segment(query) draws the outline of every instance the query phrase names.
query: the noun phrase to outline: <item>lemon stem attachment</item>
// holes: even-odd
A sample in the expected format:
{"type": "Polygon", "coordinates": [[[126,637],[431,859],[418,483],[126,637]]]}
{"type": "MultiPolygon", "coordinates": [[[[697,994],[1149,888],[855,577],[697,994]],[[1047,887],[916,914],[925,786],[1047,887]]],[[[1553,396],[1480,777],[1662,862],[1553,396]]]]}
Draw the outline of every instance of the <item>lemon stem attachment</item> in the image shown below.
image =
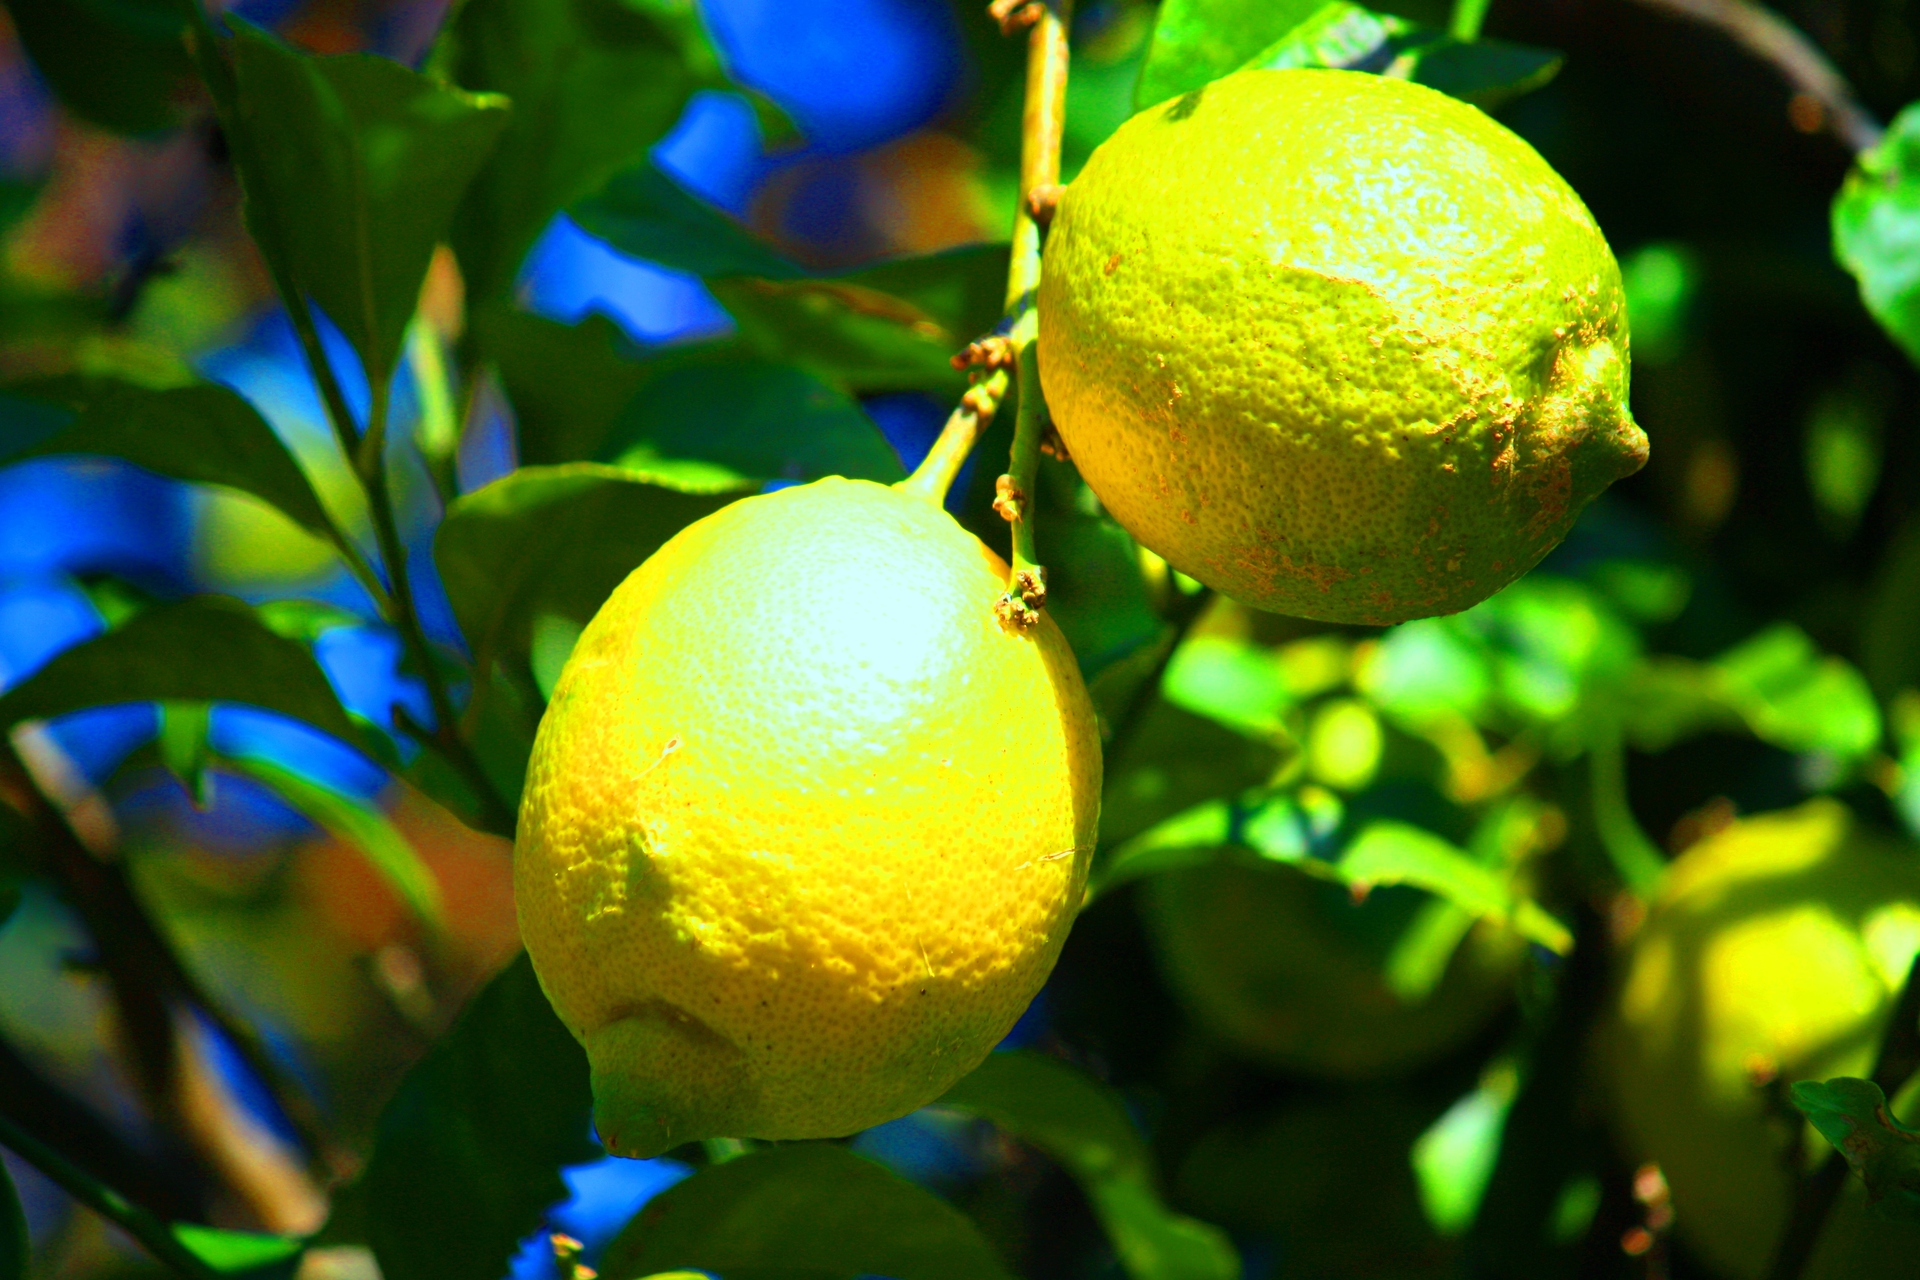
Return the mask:
{"type": "Polygon", "coordinates": [[[1010,376],[1005,368],[995,368],[971,386],[950,415],[927,455],[909,477],[895,487],[940,505],[977,441],[994,419],[1010,385],[1010,376]]]}

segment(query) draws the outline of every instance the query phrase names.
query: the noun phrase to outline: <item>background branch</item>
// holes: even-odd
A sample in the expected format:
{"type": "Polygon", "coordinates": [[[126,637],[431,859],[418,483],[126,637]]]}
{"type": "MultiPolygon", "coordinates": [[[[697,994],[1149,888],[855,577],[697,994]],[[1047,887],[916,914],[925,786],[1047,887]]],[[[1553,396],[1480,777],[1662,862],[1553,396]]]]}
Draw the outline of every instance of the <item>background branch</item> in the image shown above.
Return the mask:
{"type": "Polygon", "coordinates": [[[1638,0],[1642,4],[1722,31],[1748,52],[1773,66],[1795,91],[1820,109],[1819,123],[1856,154],[1877,145],[1883,134],[1882,126],[1860,104],[1850,84],[1811,39],[1779,15],[1748,0],[1638,0]]]}

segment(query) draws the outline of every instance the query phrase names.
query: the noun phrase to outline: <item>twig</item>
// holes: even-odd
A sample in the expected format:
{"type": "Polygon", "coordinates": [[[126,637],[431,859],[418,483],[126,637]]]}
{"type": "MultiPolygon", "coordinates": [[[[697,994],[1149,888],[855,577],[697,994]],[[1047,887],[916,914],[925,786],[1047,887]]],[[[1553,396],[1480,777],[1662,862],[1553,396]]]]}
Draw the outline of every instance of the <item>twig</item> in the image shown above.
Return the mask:
{"type": "Polygon", "coordinates": [[[1478,39],[1491,0],[1454,0],[1448,26],[1448,34],[1457,41],[1470,42],[1478,39]]]}
{"type": "Polygon", "coordinates": [[[1748,0],[1638,0],[1643,4],[1719,29],[1750,53],[1773,66],[1798,95],[1819,110],[1818,120],[1807,125],[1807,131],[1823,126],[1855,154],[1878,145],[1884,128],[1862,107],[1849,83],[1826,56],[1804,33],[1776,14],[1748,0]]]}
{"type": "Polygon", "coordinates": [[[77,1200],[123,1228],[146,1248],[155,1259],[189,1280],[225,1280],[221,1273],[198,1258],[173,1235],[166,1222],[97,1180],[8,1118],[0,1113],[0,1144],[14,1151],[77,1200]]]}
{"type": "MultiPolygon", "coordinates": [[[[1812,1257],[1827,1219],[1845,1184],[1849,1171],[1845,1158],[1835,1149],[1819,1167],[1802,1178],[1787,1225],[1783,1231],[1766,1280],[1799,1280],[1812,1257]]],[[[1901,987],[1880,1045],[1871,1078],[1890,1102],[1920,1066],[1920,956],[1916,956],[1901,987]]]]}
{"type": "Polygon", "coordinates": [[[898,485],[901,490],[940,504],[977,441],[994,419],[1011,380],[1005,369],[995,369],[969,388],[951,414],[926,456],[912,474],[898,485]]]}
{"type": "Polygon", "coordinates": [[[1618,725],[1604,725],[1589,747],[1590,795],[1596,830],[1602,845],[1630,891],[1643,900],[1650,900],[1657,890],[1666,868],[1665,860],[1640,827],[1631,810],[1625,781],[1625,747],[1618,725]]]}

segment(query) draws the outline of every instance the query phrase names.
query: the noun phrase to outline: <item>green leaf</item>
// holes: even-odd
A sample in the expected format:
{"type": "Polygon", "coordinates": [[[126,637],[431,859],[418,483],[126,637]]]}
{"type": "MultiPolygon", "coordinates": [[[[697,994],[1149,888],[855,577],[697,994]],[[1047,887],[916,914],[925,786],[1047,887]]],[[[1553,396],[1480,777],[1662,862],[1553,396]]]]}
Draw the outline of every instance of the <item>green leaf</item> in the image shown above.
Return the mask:
{"type": "Polygon", "coordinates": [[[188,1223],[176,1223],[169,1228],[176,1239],[202,1261],[222,1274],[248,1280],[277,1280],[292,1276],[306,1248],[304,1240],[266,1234],[215,1229],[188,1223]]]}
{"type": "Polygon", "coordinates": [[[66,650],[0,697],[0,727],[57,716],[95,706],[149,701],[201,701],[245,704],[288,715],[357,746],[361,738],[309,650],[268,630],[248,606],[226,597],[202,596],[159,605],[139,613],[122,626],[66,650]]]}
{"type": "Polygon", "coordinates": [[[566,325],[513,308],[494,306],[480,309],[474,317],[474,333],[480,347],[491,357],[514,411],[522,465],[545,465],[593,460],[600,455],[615,421],[654,371],[615,322],[596,312],[575,325],[566,325]]]}
{"type": "Polygon", "coordinates": [[[677,119],[691,91],[717,77],[715,63],[690,5],[650,0],[468,0],[450,27],[441,61],[466,89],[502,92],[514,101],[514,113],[491,162],[473,184],[458,214],[452,238],[471,298],[489,303],[509,296],[523,257],[555,214],[598,190],[614,174],[638,162],[677,119]]]}
{"type": "Polygon", "coordinates": [[[719,509],[749,491],[736,486],[690,493],[643,473],[598,464],[575,463],[549,467],[525,467],[452,504],[435,537],[435,557],[457,620],[484,670],[488,659],[524,658],[531,643],[535,618],[554,613],[584,624],[628,574],[684,526],[719,509]]]}
{"type": "Polygon", "coordinates": [[[1150,1153],[1117,1094],[1069,1065],[1025,1051],[993,1054],[933,1105],[977,1114],[1057,1160],[1079,1183],[1098,1214],[1131,1280],[1233,1280],[1241,1274],[1240,1260],[1230,1241],[1219,1228],[1168,1210],[1157,1191],[1150,1153]]]}
{"type": "Polygon", "coordinates": [[[1249,738],[1182,708],[1168,697],[1157,697],[1141,715],[1134,733],[1108,759],[1100,822],[1102,848],[1117,846],[1156,824],[1224,793],[1234,795],[1269,780],[1282,761],[1282,753],[1265,738],[1249,738]]]}
{"type": "Polygon", "coordinates": [[[581,228],[628,255],[700,277],[754,276],[772,279],[795,279],[812,273],[792,263],[727,214],[686,191],[650,159],[616,174],[595,194],[570,206],[569,215],[581,228]]]}
{"type": "Polygon", "coordinates": [[[409,1071],[381,1115],[373,1153],[361,1182],[368,1237],[385,1280],[500,1280],[521,1240],[538,1226],[547,1208],[567,1195],[559,1168],[598,1157],[600,1148],[589,1139],[591,1094],[586,1056],[552,1011],[523,952],[476,996],[450,1031],[409,1071]]]}
{"type": "Polygon", "coordinates": [[[970,1220],[939,1198],[845,1148],[823,1143],[799,1143],[755,1152],[709,1168],[654,1198],[633,1220],[609,1249],[600,1271],[610,1280],[627,1280],[653,1272],[682,1268],[718,1273],[732,1280],[847,1280],[869,1273],[899,1280],[1005,1280],[1007,1273],[970,1220]]]}
{"type": "Polygon", "coordinates": [[[211,384],[156,390],[105,377],[66,376],[13,384],[0,391],[0,461],[13,462],[35,457],[75,454],[115,457],[170,479],[232,487],[264,500],[313,533],[328,536],[328,518],[315,489],[283,442],[248,401],[227,387],[211,384]]]}
{"type": "Polygon", "coordinates": [[[1791,751],[1826,751],[1845,760],[1858,760],[1873,750],[1881,738],[1880,711],[1862,675],[1843,659],[1821,654],[1808,636],[1793,625],[1779,622],[1714,660],[1712,667],[1720,679],[1725,700],[1761,739],[1791,751]]]}
{"type": "Polygon", "coordinates": [[[627,408],[604,455],[623,466],[664,472],[663,460],[698,460],[721,470],[704,469],[717,481],[750,477],[813,480],[829,474],[892,483],[906,476],[898,457],[855,400],[798,367],[771,363],[724,349],[705,359],[686,358],[658,371],[627,408]]]}
{"type": "Polygon", "coordinates": [[[1565,57],[1556,51],[1485,38],[1468,43],[1442,36],[1412,52],[1412,80],[1490,111],[1548,84],[1564,65],[1565,57]]]}
{"type": "Polygon", "coordinates": [[[340,840],[360,850],[372,868],[430,931],[439,933],[447,923],[439,883],[405,835],[378,809],[335,791],[261,756],[226,756],[222,762],[226,767],[257,779],[281,796],[291,807],[340,840]]]}
{"type": "Polygon", "coordinates": [[[17,35],[46,84],[69,110],[98,125],[121,133],[146,134],[169,128],[179,121],[175,101],[193,69],[182,40],[188,12],[182,0],[5,0],[17,35]]]}
{"type": "Polygon", "coordinates": [[[1404,823],[1379,820],[1368,825],[1345,849],[1334,864],[1338,879],[1352,886],[1411,885],[1426,890],[1457,905],[1477,917],[1495,920],[1561,956],[1571,951],[1573,937],[1567,927],[1533,901],[1517,893],[1503,876],[1433,833],[1404,823]]]}
{"type": "Polygon", "coordinates": [[[4,1163],[0,1161],[0,1280],[26,1280],[30,1263],[30,1241],[22,1207],[10,1175],[4,1163]]]}
{"type": "Polygon", "coordinates": [[[198,806],[204,807],[209,799],[206,771],[209,760],[208,738],[212,710],[208,703],[195,701],[167,701],[160,704],[160,728],[158,747],[162,763],[187,789],[198,806]]]}
{"type": "Polygon", "coordinates": [[[292,285],[311,297],[359,351],[372,385],[383,388],[394,367],[435,246],[444,238],[462,194],[479,171],[508,121],[505,99],[455,90],[387,59],[360,53],[320,58],[300,52],[243,26],[233,40],[238,142],[235,153],[246,189],[248,223],[263,251],[292,285]]]}
{"type": "Polygon", "coordinates": [[[771,362],[797,365],[852,394],[921,389],[957,394],[966,386],[966,376],[952,367],[950,358],[979,333],[961,334],[947,328],[921,307],[852,279],[776,281],[749,277],[714,279],[708,285],[736,322],[740,344],[771,362]]]}
{"type": "Polygon", "coordinates": [[[1847,1161],[1851,1169],[1865,1181],[1869,1206],[1882,1217],[1920,1222],[1920,1131],[1909,1129],[1894,1117],[1882,1089],[1871,1081],[1843,1077],[1824,1082],[1795,1082],[1791,1087],[1791,1101],[1847,1161]]]}
{"type": "Polygon", "coordinates": [[[1879,144],[1861,155],[1836,196],[1831,217],[1834,253],[1838,261],[1858,279],[1861,296],[1869,312],[1916,364],[1920,364],[1920,102],[1902,109],[1879,144]]]}
{"type": "Polygon", "coordinates": [[[1315,14],[1324,0],[1165,0],[1160,9],[1136,94],[1136,107],[1143,109],[1192,90],[1233,71],[1315,14]]]}

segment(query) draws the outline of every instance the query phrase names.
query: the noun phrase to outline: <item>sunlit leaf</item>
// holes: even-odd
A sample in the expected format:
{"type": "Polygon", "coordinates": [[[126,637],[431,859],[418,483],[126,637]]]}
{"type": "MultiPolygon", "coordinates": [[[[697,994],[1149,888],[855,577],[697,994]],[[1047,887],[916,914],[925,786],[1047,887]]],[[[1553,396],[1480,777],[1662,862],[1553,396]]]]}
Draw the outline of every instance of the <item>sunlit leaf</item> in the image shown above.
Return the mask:
{"type": "Polygon", "coordinates": [[[1199,635],[1188,640],[1172,655],[1161,684],[1164,697],[1172,704],[1252,736],[1282,742],[1288,738],[1283,716],[1295,703],[1282,670],[1269,650],[1240,639],[1222,635],[1199,635]]]}
{"type": "Polygon", "coordinates": [[[475,655],[525,659],[535,618],[555,613],[584,624],[625,576],[682,528],[750,491],[735,487],[690,493],[638,472],[589,462],[524,468],[452,504],[435,537],[435,558],[457,619],[475,655]]]}
{"type": "Polygon", "coordinates": [[[1443,1236],[1458,1236],[1472,1224],[1495,1169],[1506,1119],[1517,1090],[1517,1075],[1510,1064],[1502,1063],[1489,1070],[1479,1086],[1456,1102],[1418,1138],[1409,1152],[1424,1211],[1435,1230],[1443,1236]]]}
{"type": "Polygon", "coordinates": [[[1858,280],[1862,299],[1871,314],[1915,363],[1920,363],[1920,105],[1910,104],[1895,118],[1880,144],[1861,155],[1836,197],[1831,211],[1834,255],[1858,280]]]}
{"type": "Polygon", "coordinates": [[[435,246],[445,237],[456,206],[507,123],[507,103],[497,96],[469,94],[443,85],[388,59],[360,54],[316,58],[243,26],[232,39],[236,91],[235,154],[247,195],[247,221],[262,249],[293,286],[312,298],[357,349],[376,388],[393,369],[435,246]]]}
{"type": "Polygon", "coordinates": [[[368,1237],[385,1280],[501,1280],[521,1240],[538,1226],[549,1206],[568,1195],[558,1170],[601,1154],[590,1133],[591,1094],[586,1056],[552,1011],[523,953],[476,996],[455,1025],[406,1076],[381,1115],[372,1157],[359,1184],[368,1237]]]}
{"type": "Polygon", "coordinates": [[[1136,92],[1136,107],[1144,108],[1193,90],[1236,69],[1315,14],[1323,0],[1170,0],[1160,7],[1147,59],[1136,92]]]}
{"type": "Polygon", "coordinates": [[[1282,760],[1279,750],[1263,738],[1249,738],[1220,726],[1216,721],[1194,714],[1158,696],[1141,715],[1134,732],[1106,763],[1104,796],[1100,815],[1102,847],[1115,847],[1156,824],[1222,793],[1234,795],[1268,780],[1282,760]]]}
{"type": "Polygon", "coordinates": [[[0,390],[0,461],[73,454],[115,457],[160,475],[189,482],[222,485],[244,491],[269,503],[311,532],[325,536],[328,520],[317,494],[289,450],[250,403],[226,387],[211,384],[156,390],[105,377],[67,376],[13,384],[0,390]]]}
{"type": "Polygon", "coordinates": [[[240,703],[289,715],[355,745],[361,740],[309,650],[268,630],[245,604],[224,597],[203,596],[150,607],[121,626],[57,654],[34,674],[0,696],[0,726],[48,718],[91,707],[123,703],[173,700],[240,703]]]}
{"type": "Polygon", "coordinates": [[[306,1247],[303,1240],[275,1235],[216,1229],[180,1222],[171,1226],[173,1236],[205,1264],[235,1280],[280,1280],[293,1275],[306,1247]]]}
{"type": "Polygon", "coordinates": [[[1157,1190],[1150,1152],[1118,1095],[1079,1071],[1042,1055],[1022,1051],[993,1054],[934,1105],[970,1112],[990,1120],[1012,1136],[1045,1152],[1069,1171],[1088,1196],[1131,1280],[1232,1280],[1241,1274],[1240,1260],[1224,1231],[1167,1209],[1157,1190]]]}
{"type": "Polygon", "coordinates": [[[1421,888],[1454,903],[1478,917],[1503,923],[1524,937],[1561,955],[1572,949],[1571,931],[1535,902],[1517,893],[1502,875],[1431,832],[1403,823],[1379,820],[1365,827],[1333,864],[1339,878],[1352,885],[1375,886],[1405,884],[1421,888]]]}
{"type": "Polygon", "coordinates": [[[205,806],[209,798],[206,769],[210,761],[209,734],[211,723],[211,707],[209,703],[190,701],[168,701],[160,704],[160,729],[157,744],[162,764],[186,787],[197,805],[205,806]]]}
{"type": "Polygon", "coordinates": [[[409,840],[382,812],[355,797],[334,790],[263,757],[228,757],[223,760],[225,766],[264,783],[297,811],[340,840],[359,850],[376,872],[424,925],[435,932],[445,927],[444,906],[439,884],[409,840]]]}
{"type": "Polygon", "coordinates": [[[722,1274],[729,1280],[847,1280],[863,1275],[883,1275],[899,1280],[1005,1280],[1006,1271],[971,1221],[938,1197],[845,1148],[823,1143],[799,1143],[755,1152],[711,1167],[652,1199],[609,1248],[600,1272],[608,1280],[625,1280],[676,1267],[722,1274]]]}
{"type": "Polygon", "coordinates": [[[40,75],[65,107],[92,123],[123,133],[148,134],[176,125],[181,86],[191,76],[191,64],[182,40],[187,14],[186,0],[116,0],[111,4],[88,0],[6,0],[14,30],[40,75]]]}
{"type": "Polygon", "coordinates": [[[1791,1087],[1791,1101],[1846,1159],[1852,1171],[1865,1181],[1869,1205],[1884,1217],[1920,1222],[1920,1131],[1909,1129],[1895,1118],[1881,1088],[1871,1081],[1844,1077],[1823,1082],[1795,1082],[1791,1087]]]}
{"type": "Polygon", "coordinates": [[[1778,623],[1717,658],[1712,665],[1729,704],[1761,739],[1793,751],[1825,751],[1844,759],[1859,759],[1877,744],[1882,730],[1878,708],[1861,674],[1843,659],[1821,654],[1808,636],[1790,624],[1778,623]]]}
{"type": "Polygon", "coordinates": [[[640,161],[676,120],[692,90],[715,79],[715,63],[692,6],[656,0],[471,0],[458,9],[436,61],[469,90],[501,92],[514,102],[513,116],[491,161],[473,184],[457,216],[452,241],[471,296],[484,303],[507,298],[528,249],[556,213],[591,194],[616,173],[640,161]]]}

